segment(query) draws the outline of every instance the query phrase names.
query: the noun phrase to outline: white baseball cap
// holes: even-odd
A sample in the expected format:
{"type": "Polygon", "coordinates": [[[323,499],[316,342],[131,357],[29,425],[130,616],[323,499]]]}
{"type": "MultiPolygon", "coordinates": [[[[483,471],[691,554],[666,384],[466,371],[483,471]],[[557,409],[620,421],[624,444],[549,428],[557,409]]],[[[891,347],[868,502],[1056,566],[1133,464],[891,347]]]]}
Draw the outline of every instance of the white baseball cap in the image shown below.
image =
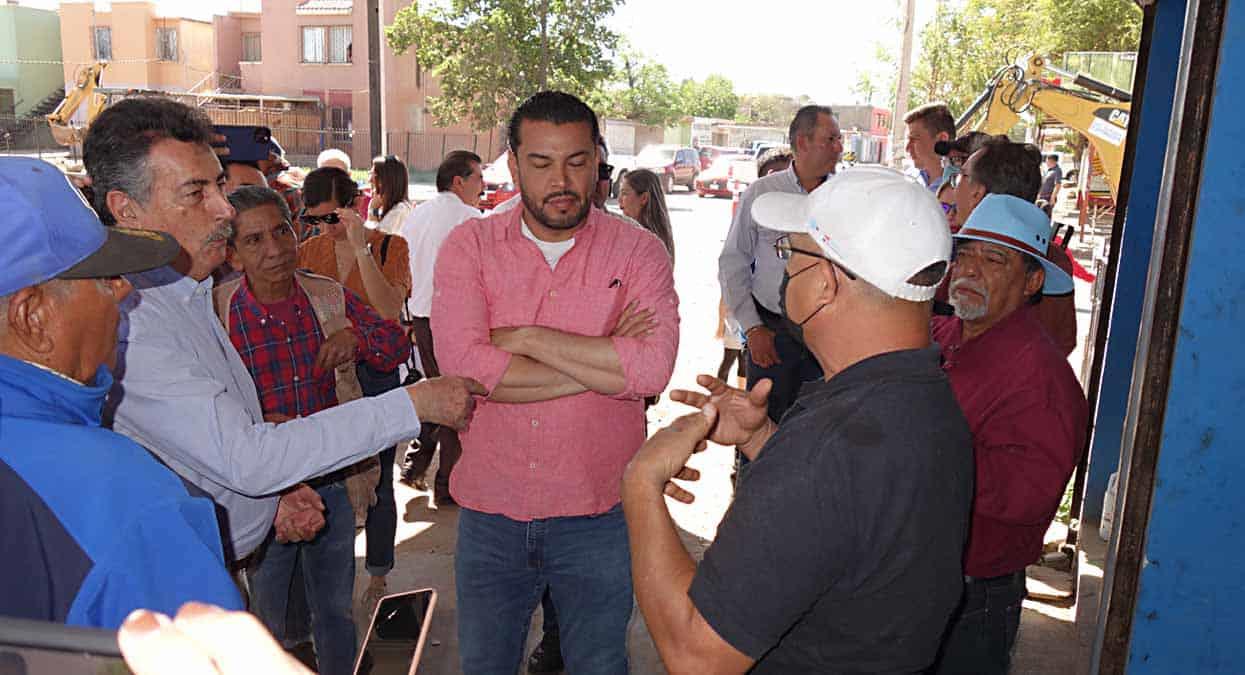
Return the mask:
{"type": "Polygon", "coordinates": [[[878,166],[857,166],[838,173],[809,194],[769,193],[757,197],[752,207],[752,217],[760,225],[773,230],[809,234],[829,258],[890,296],[916,302],[933,299],[941,279],[927,286],[909,283],[914,275],[937,263],[949,268],[952,240],[945,216],[934,195],[926,188],[895,170],[878,166]]]}

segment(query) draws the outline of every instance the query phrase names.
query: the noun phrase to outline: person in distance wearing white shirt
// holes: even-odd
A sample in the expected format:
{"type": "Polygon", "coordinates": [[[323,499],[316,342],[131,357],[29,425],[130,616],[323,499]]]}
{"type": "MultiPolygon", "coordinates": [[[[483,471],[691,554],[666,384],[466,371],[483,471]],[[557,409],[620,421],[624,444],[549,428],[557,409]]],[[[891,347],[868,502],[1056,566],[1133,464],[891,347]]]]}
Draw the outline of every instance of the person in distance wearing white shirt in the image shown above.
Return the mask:
{"type": "MultiPolygon", "coordinates": [[[[480,156],[465,150],[456,150],[446,155],[438,168],[436,177],[437,197],[416,207],[405,220],[399,232],[409,244],[412,287],[408,305],[413,324],[413,329],[425,377],[436,377],[439,373],[434,353],[429,320],[433,291],[433,275],[436,258],[442,244],[453,228],[467,220],[480,217],[479,202],[484,185],[480,156]]],[[[421,490],[428,490],[425,473],[438,446],[441,450],[441,461],[434,482],[434,503],[441,505],[454,503],[449,493],[449,476],[462,451],[454,428],[424,425],[421,430],[418,450],[409,454],[401,476],[402,482],[421,490]]]]}

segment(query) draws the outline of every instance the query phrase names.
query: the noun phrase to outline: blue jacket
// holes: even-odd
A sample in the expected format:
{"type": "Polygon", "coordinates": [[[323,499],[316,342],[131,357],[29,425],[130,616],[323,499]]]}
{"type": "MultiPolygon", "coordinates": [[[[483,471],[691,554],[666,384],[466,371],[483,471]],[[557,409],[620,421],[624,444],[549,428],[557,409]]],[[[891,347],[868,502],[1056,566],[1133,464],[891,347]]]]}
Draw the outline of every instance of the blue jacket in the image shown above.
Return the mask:
{"type": "Polygon", "coordinates": [[[106,367],[100,369],[92,385],[86,386],[0,354],[0,615],[115,629],[133,609],[146,608],[172,615],[182,603],[193,600],[240,610],[240,596],[224,566],[220,534],[212,502],[189,496],[183,483],[141,447],[125,437],[100,427],[101,408],[113,378],[106,367]]]}

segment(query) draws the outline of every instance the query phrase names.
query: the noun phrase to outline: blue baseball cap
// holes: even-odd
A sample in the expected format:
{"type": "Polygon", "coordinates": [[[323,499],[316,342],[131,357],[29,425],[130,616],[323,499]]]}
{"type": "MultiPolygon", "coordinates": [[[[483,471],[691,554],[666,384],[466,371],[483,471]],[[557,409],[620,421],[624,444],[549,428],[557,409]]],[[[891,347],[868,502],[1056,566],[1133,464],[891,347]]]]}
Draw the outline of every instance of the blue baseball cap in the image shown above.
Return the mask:
{"type": "Polygon", "coordinates": [[[168,264],[181,250],[176,240],[164,233],[104,226],[81,193],[58,168],[40,159],[20,158],[0,158],[0,225],[0,236],[5,244],[0,250],[0,296],[56,278],[67,279],[101,278],[148,270],[168,264]]]}
{"type": "Polygon", "coordinates": [[[953,236],[958,240],[975,240],[986,241],[1013,249],[1036,258],[1042,265],[1045,271],[1045,281],[1042,291],[1044,295],[1060,295],[1070,293],[1074,290],[1072,277],[1047,258],[1051,228],[1049,217],[1034,204],[1014,196],[1001,194],[988,194],[976,205],[960,230],[953,236]]]}

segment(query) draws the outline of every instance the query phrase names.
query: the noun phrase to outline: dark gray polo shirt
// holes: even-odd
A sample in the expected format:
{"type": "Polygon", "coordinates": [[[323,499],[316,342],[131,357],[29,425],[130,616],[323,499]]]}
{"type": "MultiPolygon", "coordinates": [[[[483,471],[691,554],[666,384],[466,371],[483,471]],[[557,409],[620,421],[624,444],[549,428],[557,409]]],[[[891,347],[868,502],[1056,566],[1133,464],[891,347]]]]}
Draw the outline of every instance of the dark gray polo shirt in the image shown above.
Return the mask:
{"type": "Polygon", "coordinates": [[[754,673],[916,672],[931,664],[962,587],[961,561],[967,534],[973,482],[972,444],[968,428],[941,367],[938,347],[877,355],[848,367],[827,381],[809,382],[757,459],[744,470],[740,488],[697,572],[689,593],[696,607],[724,640],[758,661],[754,673]]]}

